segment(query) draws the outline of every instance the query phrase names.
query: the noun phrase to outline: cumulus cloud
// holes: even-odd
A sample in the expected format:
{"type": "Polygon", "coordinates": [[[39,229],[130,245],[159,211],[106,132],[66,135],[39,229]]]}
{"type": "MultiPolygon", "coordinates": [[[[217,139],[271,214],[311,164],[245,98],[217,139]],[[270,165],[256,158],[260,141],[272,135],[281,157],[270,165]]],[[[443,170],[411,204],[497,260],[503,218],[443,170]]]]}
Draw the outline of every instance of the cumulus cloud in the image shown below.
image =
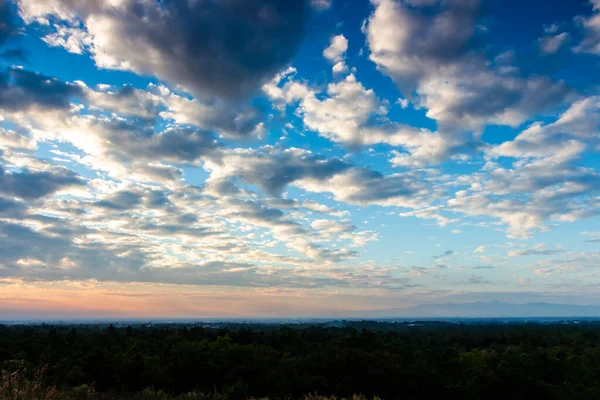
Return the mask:
{"type": "Polygon", "coordinates": [[[22,150],[29,151],[35,150],[37,146],[36,140],[32,138],[15,131],[2,128],[0,128],[0,146],[6,149],[22,150]]]}
{"type": "Polygon", "coordinates": [[[343,63],[344,57],[346,52],[348,48],[348,40],[344,37],[345,36],[341,34],[335,36],[331,38],[330,46],[326,48],[323,52],[323,56],[333,64],[343,63]]]}
{"type": "Polygon", "coordinates": [[[391,163],[398,166],[421,166],[440,162],[454,152],[467,151],[475,146],[466,143],[459,137],[446,136],[429,130],[386,120],[387,108],[385,102],[378,98],[373,89],[368,89],[351,74],[339,82],[329,84],[325,93],[319,93],[306,86],[291,79],[291,72],[280,75],[262,89],[272,100],[286,104],[298,104],[297,112],[301,115],[306,127],[333,141],[354,149],[382,143],[403,148],[404,152],[392,151],[391,163]],[[378,117],[384,121],[377,121],[378,117]]]}
{"type": "Polygon", "coordinates": [[[570,166],[568,162],[569,158],[551,157],[524,163],[513,169],[506,169],[499,166],[490,166],[489,174],[476,174],[471,180],[470,191],[462,190],[455,193],[454,198],[448,200],[448,205],[451,209],[475,216],[490,216],[499,219],[508,225],[509,235],[513,237],[528,237],[532,229],[545,229],[549,220],[564,221],[571,221],[581,218],[597,215],[600,211],[592,196],[600,190],[600,176],[596,171],[580,167],[570,166]]]}
{"type": "Polygon", "coordinates": [[[57,28],[57,33],[46,38],[47,43],[62,46],[77,53],[87,49],[99,67],[131,71],[151,75],[186,88],[199,97],[213,96],[224,98],[236,98],[248,95],[290,61],[302,36],[307,15],[306,1],[258,0],[240,0],[223,2],[211,0],[166,2],[130,0],[117,2],[88,0],[84,1],[66,0],[18,0],[20,14],[27,23],[52,16],[63,21],[67,28],[57,28]],[[84,31],[74,29],[80,22],[84,31]]]}
{"type": "Polygon", "coordinates": [[[348,41],[344,35],[340,34],[335,36],[331,38],[330,46],[326,48],[323,52],[323,56],[333,64],[332,71],[334,75],[344,74],[348,72],[349,70],[348,66],[345,63],[345,57],[348,47],[348,41]]]}
{"type": "Polygon", "coordinates": [[[529,116],[561,103],[569,91],[565,84],[538,76],[522,77],[515,73],[518,69],[496,66],[487,60],[480,47],[478,25],[481,9],[479,0],[448,2],[433,2],[413,4],[399,0],[375,0],[375,9],[368,21],[366,29],[371,59],[381,71],[391,77],[405,96],[427,110],[427,116],[437,121],[440,130],[447,133],[458,130],[473,130],[477,132],[486,124],[495,124],[515,126],[526,120],[529,116]]]}
{"type": "Polygon", "coordinates": [[[57,192],[72,187],[81,186],[85,185],[83,179],[71,171],[64,168],[53,167],[43,171],[36,171],[24,170],[20,172],[12,172],[4,170],[0,165],[0,193],[22,199],[27,200],[34,200],[57,192]]]}
{"type": "Polygon", "coordinates": [[[76,158],[77,162],[89,167],[109,172],[113,177],[123,177],[137,174],[137,178],[163,181],[179,179],[180,175],[172,166],[165,165],[160,162],[181,163],[196,163],[200,157],[214,153],[220,146],[212,132],[190,127],[170,127],[158,132],[154,128],[153,124],[143,121],[125,119],[113,116],[82,115],[76,112],[53,111],[31,112],[14,113],[9,117],[16,122],[25,124],[40,139],[67,142],[85,154],[76,158]]]}
{"type": "MultiPolygon", "coordinates": [[[[358,290],[386,293],[417,287],[401,275],[424,279],[450,279],[459,284],[489,284],[487,277],[459,275],[507,264],[509,258],[495,259],[488,245],[461,252],[448,251],[425,258],[432,266],[397,266],[397,259],[416,256],[400,246],[370,263],[369,244],[397,223],[445,226],[442,235],[505,229],[509,237],[525,238],[540,230],[556,229],[559,224],[600,215],[600,177],[594,163],[600,144],[600,102],[593,92],[574,96],[566,84],[519,69],[513,50],[492,57],[482,39],[486,36],[479,0],[373,0],[372,13],[364,27],[370,60],[398,86],[402,95],[348,66],[346,33],[333,36],[322,54],[334,71],[311,82],[311,74],[288,65],[302,36],[308,12],[330,8],[332,1],[234,0],[143,1],[139,0],[15,0],[20,14],[30,26],[25,32],[40,33],[44,42],[93,59],[98,67],[157,77],[148,85],[110,85],[57,79],[16,66],[0,74],[0,239],[0,279],[140,282],[273,288],[338,288],[346,294],[358,290]],[[512,126],[508,140],[490,128],[494,124],[512,126]],[[242,99],[260,87],[264,96],[248,101],[242,99]],[[534,118],[566,100],[569,104],[539,118],[534,118]]],[[[543,260],[532,266],[542,277],[589,268],[598,259],[565,251],[562,259],[543,260]]],[[[566,47],[570,37],[556,26],[548,28],[538,44],[542,53],[555,53],[566,47]]],[[[507,245],[511,258],[558,256],[562,248],[507,245]]],[[[0,46],[17,32],[0,8],[0,46]]],[[[581,19],[589,42],[593,17],[581,19]]],[[[117,82],[129,74],[108,74],[117,82]]],[[[438,248],[445,238],[435,237],[438,248]]]]}
{"type": "Polygon", "coordinates": [[[18,68],[11,68],[5,72],[0,72],[0,109],[11,110],[25,110],[31,107],[35,107],[51,109],[66,108],[70,107],[70,100],[75,96],[82,94],[78,86],[62,82],[55,78],[50,77],[34,72],[18,68]]]}
{"type": "Polygon", "coordinates": [[[567,160],[576,156],[584,150],[587,142],[597,141],[598,134],[600,127],[600,100],[596,95],[574,102],[556,121],[546,124],[535,122],[517,136],[514,140],[505,142],[490,149],[489,153],[494,156],[517,157],[546,157],[553,156],[555,160],[560,159],[567,160]]]}
{"type": "Polygon", "coordinates": [[[428,202],[435,191],[421,181],[420,174],[416,173],[393,174],[386,176],[376,171],[364,168],[354,167],[325,179],[317,179],[309,177],[304,178],[297,185],[309,191],[316,192],[332,193],[335,199],[357,205],[367,205],[374,204],[410,208],[416,208],[428,202]]]}
{"type": "Polygon", "coordinates": [[[351,167],[351,165],[339,159],[327,159],[309,151],[296,148],[281,150],[270,146],[266,146],[255,151],[239,149],[222,153],[222,157],[215,162],[208,160],[205,166],[212,173],[207,182],[208,184],[225,179],[237,178],[256,186],[268,193],[276,195],[281,193],[288,185],[303,179],[313,179],[321,181],[351,167]]]}

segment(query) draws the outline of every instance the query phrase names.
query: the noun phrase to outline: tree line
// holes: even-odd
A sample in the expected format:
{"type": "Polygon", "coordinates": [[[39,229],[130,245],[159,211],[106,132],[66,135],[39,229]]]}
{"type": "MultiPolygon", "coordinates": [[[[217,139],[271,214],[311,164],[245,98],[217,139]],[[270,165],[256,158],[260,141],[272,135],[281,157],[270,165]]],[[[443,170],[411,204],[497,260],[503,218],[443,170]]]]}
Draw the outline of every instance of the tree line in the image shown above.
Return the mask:
{"type": "Polygon", "coordinates": [[[273,399],[303,399],[309,394],[350,398],[354,395],[387,399],[600,399],[600,323],[567,324],[455,324],[438,322],[418,324],[362,322],[344,322],[335,327],[320,325],[276,325],[224,324],[214,327],[191,325],[133,326],[123,327],[90,325],[68,326],[0,326],[0,369],[3,377],[0,386],[0,400],[13,384],[64,394],[77,389],[79,398],[133,398],[146,392],[159,397],[138,398],[168,398],[193,394],[222,399],[268,398],[273,399]]]}

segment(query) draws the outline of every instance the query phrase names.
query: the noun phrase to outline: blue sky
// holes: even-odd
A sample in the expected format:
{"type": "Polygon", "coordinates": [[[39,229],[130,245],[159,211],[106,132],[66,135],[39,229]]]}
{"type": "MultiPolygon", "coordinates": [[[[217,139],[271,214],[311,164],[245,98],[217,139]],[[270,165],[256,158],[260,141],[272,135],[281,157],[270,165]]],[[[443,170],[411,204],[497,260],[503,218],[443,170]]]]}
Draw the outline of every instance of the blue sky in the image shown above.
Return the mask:
{"type": "Polygon", "coordinates": [[[600,5],[599,1],[433,0],[312,1],[254,0],[217,1],[65,0],[13,0],[0,4],[0,316],[19,314],[33,316],[311,316],[350,310],[402,307],[416,304],[497,300],[515,302],[539,301],[600,305],[598,294],[600,255],[600,98],[597,74],[600,66],[600,5]]]}

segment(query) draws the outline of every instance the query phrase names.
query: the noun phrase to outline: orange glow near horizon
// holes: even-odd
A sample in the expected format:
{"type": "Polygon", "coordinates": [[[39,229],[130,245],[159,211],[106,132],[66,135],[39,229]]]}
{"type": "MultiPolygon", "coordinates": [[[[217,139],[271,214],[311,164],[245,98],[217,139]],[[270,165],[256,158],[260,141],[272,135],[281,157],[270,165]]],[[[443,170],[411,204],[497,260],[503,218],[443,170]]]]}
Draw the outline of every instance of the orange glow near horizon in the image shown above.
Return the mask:
{"type": "Polygon", "coordinates": [[[374,292],[366,296],[340,292],[330,293],[320,290],[292,290],[273,288],[250,288],[180,285],[172,285],[149,283],[113,283],[90,281],[34,282],[34,283],[17,280],[5,280],[0,285],[0,319],[28,319],[111,318],[224,318],[247,317],[282,317],[325,316],[330,313],[383,307],[379,302],[383,297],[374,292]]]}

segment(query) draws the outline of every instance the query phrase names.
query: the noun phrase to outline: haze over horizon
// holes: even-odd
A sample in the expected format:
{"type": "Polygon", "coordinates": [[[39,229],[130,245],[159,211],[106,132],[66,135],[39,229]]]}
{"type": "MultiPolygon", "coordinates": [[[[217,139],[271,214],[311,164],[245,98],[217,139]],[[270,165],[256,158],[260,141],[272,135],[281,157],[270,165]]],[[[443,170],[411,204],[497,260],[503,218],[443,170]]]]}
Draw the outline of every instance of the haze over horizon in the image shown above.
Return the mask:
{"type": "Polygon", "coordinates": [[[554,304],[600,307],[600,0],[555,1],[479,0],[180,0],[0,0],[0,320],[23,316],[55,318],[152,317],[307,317],[365,310],[401,309],[420,305],[487,302],[554,304]]]}

